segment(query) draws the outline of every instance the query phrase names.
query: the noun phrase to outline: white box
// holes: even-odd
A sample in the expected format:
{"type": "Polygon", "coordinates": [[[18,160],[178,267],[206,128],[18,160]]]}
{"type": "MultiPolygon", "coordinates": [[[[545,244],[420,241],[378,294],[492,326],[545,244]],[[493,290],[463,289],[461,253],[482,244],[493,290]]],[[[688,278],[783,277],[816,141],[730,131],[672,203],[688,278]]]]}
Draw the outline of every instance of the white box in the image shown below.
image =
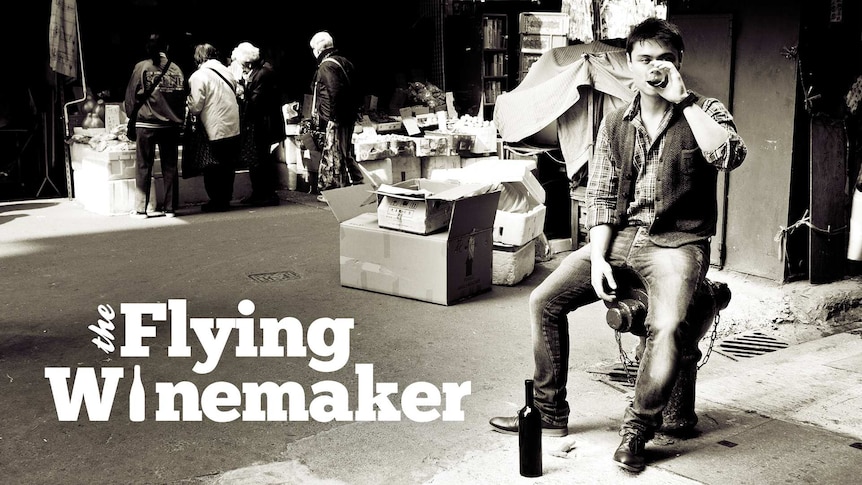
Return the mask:
{"type": "Polygon", "coordinates": [[[430,235],[420,235],[380,228],[374,208],[376,197],[369,184],[324,191],[324,196],[340,223],[340,280],[342,286],[365,290],[444,305],[449,305],[491,289],[493,244],[491,238],[491,227],[500,192],[493,192],[455,201],[449,225],[445,231],[430,235]]]}
{"type": "Polygon", "coordinates": [[[535,267],[535,239],[522,246],[516,247],[503,247],[495,245],[493,249],[492,270],[492,284],[511,286],[517,284],[532,273],[535,267]]]}
{"type": "MultiPolygon", "coordinates": [[[[73,180],[75,192],[75,198],[86,210],[104,215],[126,215],[134,209],[135,179],[123,179],[111,180],[106,177],[106,173],[101,170],[94,170],[90,167],[82,165],[79,169],[73,171],[73,180]]],[[[156,211],[156,183],[151,183],[150,198],[147,211],[156,211]]]]}
{"type": "Polygon", "coordinates": [[[84,158],[82,161],[82,167],[86,170],[90,171],[105,180],[135,179],[136,165],[136,155],[135,151],[123,151],[121,152],[109,152],[110,157],[108,159],[100,158],[84,158]]]}
{"type": "Polygon", "coordinates": [[[419,158],[411,156],[405,156],[401,157],[389,157],[378,160],[370,160],[358,162],[362,167],[369,172],[377,185],[384,184],[392,184],[401,182],[412,179],[421,178],[421,162],[419,158]]]}
{"type": "Polygon", "coordinates": [[[532,172],[535,167],[535,160],[502,159],[490,157],[473,163],[461,169],[439,170],[433,174],[433,179],[442,181],[455,180],[464,183],[498,183],[502,188],[500,203],[494,222],[494,243],[500,245],[521,246],[543,233],[546,208],[543,204],[545,199],[545,191],[532,172]]]}
{"type": "Polygon", "coordinates": [[[392,185],[382,185],[377,190],[378,197],[377,214],[380,227],[420,234],[430,234],[446,228],[450,225],[455,205],[458,201],[465,200],[488,193],[491,188],[488,184],[448,182],[435,181],[419,178],[392,185]]]}
{"type": "Polygon", "coordinates": [[[546,206],[539,204],[525,213],[517,213],[497,210],[494,226],[494,243],[506,245],[517,246],[522,245],[540,235],[543,231],[546,212],[546,206]]]}

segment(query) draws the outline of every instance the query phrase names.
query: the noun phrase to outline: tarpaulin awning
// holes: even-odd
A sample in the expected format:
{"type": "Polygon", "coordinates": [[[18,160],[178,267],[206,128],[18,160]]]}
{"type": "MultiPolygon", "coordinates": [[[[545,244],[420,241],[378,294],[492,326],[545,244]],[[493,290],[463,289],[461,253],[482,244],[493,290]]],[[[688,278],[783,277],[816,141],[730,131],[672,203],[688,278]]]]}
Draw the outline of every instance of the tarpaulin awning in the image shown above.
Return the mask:
{"type": "Polygon", "coordinates": [[[566,162],[567,174],[571,177],[583,168],[591,156],[595,130],[604,113],[631,101],[635,93],[632,87],[632,76],[627,64],[624,49],[597,41],[591,43],[555,48],[543,54],[532,66],[520,84],[513,90],[498,97],[495,104],[494,121],[504,142],[519,142],[541,131],[553,123],[557,123],[560,147],[566,162]]]}

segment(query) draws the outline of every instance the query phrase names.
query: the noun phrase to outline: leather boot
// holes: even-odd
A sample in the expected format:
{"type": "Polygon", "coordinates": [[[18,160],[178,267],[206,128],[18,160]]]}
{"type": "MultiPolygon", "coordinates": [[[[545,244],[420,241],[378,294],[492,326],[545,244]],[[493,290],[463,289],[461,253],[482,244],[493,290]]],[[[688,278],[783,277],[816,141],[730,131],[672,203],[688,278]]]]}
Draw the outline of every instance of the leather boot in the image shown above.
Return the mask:
{"type": "Polygon", "coordinates": [[[625,433],[619,446],[613,455],[613,459],[619,467],[632,472],[641,472],[645,467],[645,457],[644,453],[646,441],[644,437],[636,433],[630,432],[625,433]]]}

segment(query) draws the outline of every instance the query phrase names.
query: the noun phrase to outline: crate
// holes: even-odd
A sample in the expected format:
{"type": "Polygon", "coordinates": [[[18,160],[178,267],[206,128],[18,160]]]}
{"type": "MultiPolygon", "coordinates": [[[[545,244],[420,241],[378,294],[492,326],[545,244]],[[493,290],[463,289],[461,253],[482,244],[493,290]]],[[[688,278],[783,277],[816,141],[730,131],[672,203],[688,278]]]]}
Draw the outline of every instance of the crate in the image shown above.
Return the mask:
{"type": "Polygon", "coordinates": [[[539,60],[542,54],[534,53],[520,53],[520,71],[525,74],[526,74],[534,63],[539,60]]]}
{"type": "Polygon", "coordinates": [[[136,165],[136,155],[135,151],[116,151],[107,153],[108,158],[84,158],[81,166],[103,180],[110,180],[135,179],[136,165]]]}
{"type": "Polygon", "coordinates": [[[542,53],[554,48],[563,47],[567,46],[567,36],[562,35],[523,34],[521,38],[521,52],[528,53],[542,53]]]}
{"type": "Polygon", "coordinates": [[[569,29],[569,19],[568,14],[564,13],[548,12],[524,12],[519,15],[519,33],[526,34],[561,35],[566,36],[569,29]]]}
{"type": "MultiPolygon", "coordinates": [[[[104,215],[125,215],[134,209],[135,179],[107,179],[105,171],[96,169],[92,166],[82,165],[80,169],[73,172],[73,179],[75,187],[76,200],[83,205],[86,210],[104,215]]],[[[156,185],[154,182],[151,186],[148,211],[156,211],[156,185]]]]}

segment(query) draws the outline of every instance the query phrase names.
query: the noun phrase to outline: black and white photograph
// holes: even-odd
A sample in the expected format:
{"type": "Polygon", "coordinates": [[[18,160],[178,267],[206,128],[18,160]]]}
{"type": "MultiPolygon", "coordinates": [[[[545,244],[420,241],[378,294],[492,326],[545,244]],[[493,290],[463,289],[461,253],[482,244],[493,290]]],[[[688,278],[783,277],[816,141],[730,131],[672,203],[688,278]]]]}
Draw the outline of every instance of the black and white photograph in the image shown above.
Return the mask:
{"type": "Polygon", "coordinates": [[[6,66],[0,86],[0,484],[268,485],[727,484],[856,483],[862,447],[862,3],[844,0],[398,0],[226,3],[197,0],[34,0],[4,2],[6,66]]]}

